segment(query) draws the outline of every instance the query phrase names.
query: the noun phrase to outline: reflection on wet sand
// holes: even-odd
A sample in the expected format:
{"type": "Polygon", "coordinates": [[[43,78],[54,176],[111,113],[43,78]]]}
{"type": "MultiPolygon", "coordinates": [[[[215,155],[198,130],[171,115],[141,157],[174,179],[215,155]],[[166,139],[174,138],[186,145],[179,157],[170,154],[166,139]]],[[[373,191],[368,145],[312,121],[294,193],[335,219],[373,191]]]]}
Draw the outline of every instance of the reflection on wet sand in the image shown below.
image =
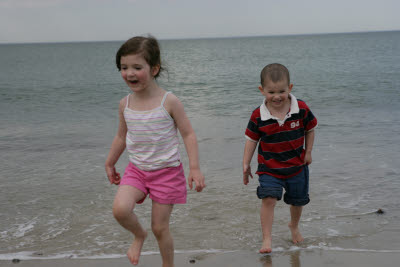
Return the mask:
{"type": "MultiPolygon", "coordinates": [[[[300,256],[300,251],[296,251],[291,253],[290,254],[290,259],[291,267],[301,267],[300,256]]],[[[262,267],[273,267],[273,259],[272,261],[273,256],[271,254],[267,254],[260,257],[260,262],[262,263],[262,267]]]]}

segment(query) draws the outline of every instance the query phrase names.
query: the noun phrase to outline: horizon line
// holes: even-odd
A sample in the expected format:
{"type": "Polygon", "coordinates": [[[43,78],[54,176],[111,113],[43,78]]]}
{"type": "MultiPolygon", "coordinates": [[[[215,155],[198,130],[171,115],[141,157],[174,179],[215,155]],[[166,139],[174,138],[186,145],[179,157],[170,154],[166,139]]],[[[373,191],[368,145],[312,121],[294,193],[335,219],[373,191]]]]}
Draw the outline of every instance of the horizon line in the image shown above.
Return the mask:
{"type": "MultiPolygon", "coordinates": [[[[219,39],[227,39],[252,38],[275,37],[305,36],[322,35],[352,34],[375,33],[396,32],[400,32],[400,28],[395,30],[384,30],[362,31],[336,32],[318,33],[308,33],[286,34],[281,34],[259,35],[242,35],[224,36],[216,37],[218,36],[210,37],[193,37],[161,38],[155,37],[159,41],[188,40],[196,40],[219,39]]],[[[88,43],[111,42],[122,42],[125,40],[72,40],[70,41],[44,41],[28,42],[30,41],[24,42],[1,42],[0,40],[0,45],[12,45],[35,44],[57,44],[88,43]]],[[[150,35],[155,36],[149,33],[147,34],[140,34],[134,36],[146,36],[150,35]]]]}

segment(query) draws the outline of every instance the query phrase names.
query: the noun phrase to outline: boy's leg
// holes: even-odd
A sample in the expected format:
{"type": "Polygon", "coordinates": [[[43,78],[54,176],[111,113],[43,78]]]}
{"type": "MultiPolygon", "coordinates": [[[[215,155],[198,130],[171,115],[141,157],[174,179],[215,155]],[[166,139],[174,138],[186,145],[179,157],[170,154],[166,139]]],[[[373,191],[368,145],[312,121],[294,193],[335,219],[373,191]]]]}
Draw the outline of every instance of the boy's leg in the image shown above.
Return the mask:
{"type": "Polygon", "coordinates": [[[290,207],[291,221],[288,225],[291,231],[293,243],[296,244],[301,242],[304,240],[300,232],[298,227],[300,219],[302,212],[303,206],[295,206],[291,205],[290,207]]]}
{"type": "Polygon", "coordinates": [[[258,251],[261,253],[270,253],[272,250],[272,245],[271,247],[272,239],[271,234],[274,215],[274,210],[277,200],[277,199],[269,197],[267,197],[262,199],[262,204],[260,212],[261,226],[262,227],[263,241],[261,249],[258,251]]]}
{"type": "Polygon", "coordinates": [[[262,204],[260,214],[261,224],[263,236],[263,243],[261,249],[258,251],[261,253],[270,253],[272,250],[272,237],[271,235],[274,216],[274,209],[277,201],[281,199],[283,190],[283,184],[282,180],[266,174],[263,174],[259,176],[260,185],[257,189],[257,194],[258,198],[262,199],[262,204]]]}
{"type": "Polygon", "coordinates": [[[137,188],[131,186],[125,185],[119,186],[119,187],[114,200],[113,209],[113,213],[115,218],[118,222],[123,227],[134,234],[134,240],[129,249],[127,253],[129,259],[133,265],[137,265],[139,261],[140,254],[144,241],[147,237],[147,233],[144,229],[139,222],[137,216],[133,212],[136,202],[144,198],[145,194],[137,188]]]}
{"type": "Polygon", "coordinates": [[[307,205],[310,201],[309,196],[309,172],[307,164],[303,169],[301,173],[285,180],[286,184],[286,192],[284,198],[285,203],[291,205],[290,208],[291,220],[288,225],[292,236],[292,240],[294,244],[298,244],[304,240],[299,230],[299,223],[303,208],[303,206],[307,205]]]}
{"type": "Polygon", "coordinates": [[[158,242],[161,256],[162,258],[162,267],[174,267],[174,252],[173,239],[169,229],[170,216],[172,212],[173,206],[172,204],[162,204],[158,203],[153,200],[152,205],[152,230],[158,242]]]}

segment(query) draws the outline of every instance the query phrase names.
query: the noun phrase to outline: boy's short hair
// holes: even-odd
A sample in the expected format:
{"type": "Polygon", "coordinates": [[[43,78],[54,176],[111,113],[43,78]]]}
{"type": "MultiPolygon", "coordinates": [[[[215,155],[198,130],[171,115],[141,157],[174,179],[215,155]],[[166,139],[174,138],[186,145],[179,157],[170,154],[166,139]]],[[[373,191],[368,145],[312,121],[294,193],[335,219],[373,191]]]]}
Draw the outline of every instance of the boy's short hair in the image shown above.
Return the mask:
{"type": "Polygon", "coordinates": [[[290,82],[290,77],[288,69],[283,65],[278,63],[275,63],[265,66],[261,72],[260,76],[261,80],[261,85],[264,86],[267,79],[275,83],[283,80],[286,79],[288,83],[289,86],[290,82]]]}
{"type": "Polygon", "coordinates": [[[159,72],[155,76],[156,79],[162,70],[164,70],[161,64],[160,48],[158,42],[154,37],[149,35],[148,37],[138,36],[132,38],[128,40],[121,46],[117,52],[116,57],[116,64],[119,71],[121,70],[121,65],[120,61],[122,56],[141,54],[149,65],[150,67],[154,67],[158,65],[160,68],[159,72]]]}

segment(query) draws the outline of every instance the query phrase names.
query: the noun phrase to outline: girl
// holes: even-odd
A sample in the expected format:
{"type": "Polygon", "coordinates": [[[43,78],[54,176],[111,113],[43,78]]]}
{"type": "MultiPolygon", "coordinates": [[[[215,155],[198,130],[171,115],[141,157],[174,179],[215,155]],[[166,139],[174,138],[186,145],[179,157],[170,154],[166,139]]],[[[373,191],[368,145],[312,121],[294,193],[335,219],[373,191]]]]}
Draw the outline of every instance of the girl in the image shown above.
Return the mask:
{"type": "Polygon", "coordinates": [[[127,253],[129,259],[133,265],[137,266],[142,246],[148,234],[139,222],[137,216],[132,212],[136,204],[142,203],[148,194],[152,201],[151,227],[159,245],[163,266],[173,266],[173,259],[174,253],[173,240],[169,230],[169,220],[174,204],[186,202],[186,183],[179,154],[177,128],[182,136],[189,159],[190,169],[188,180],[190,190],[194,180],[196,192],[201,192],[205,186],[204,177],[200,170],[199,164],[197,139],[189,120],[185,114],[183,105],[176,96],[159,87],[155,80],[163,69],[161,65],[159,44],[154,37],[134,37],[125,42],[118,51],[116,57],[116,64],[122,77],[133,93],[123,98],[119,104],[119,126],[105,164],[106,173],[111,184],[119,185],[113,204],[113,214],[118,223],[134,235],[134,239],[127,253]],[[115,169],[115,165],[126,147],[130,161],[121,180],[120,175],[115,169]]]}

